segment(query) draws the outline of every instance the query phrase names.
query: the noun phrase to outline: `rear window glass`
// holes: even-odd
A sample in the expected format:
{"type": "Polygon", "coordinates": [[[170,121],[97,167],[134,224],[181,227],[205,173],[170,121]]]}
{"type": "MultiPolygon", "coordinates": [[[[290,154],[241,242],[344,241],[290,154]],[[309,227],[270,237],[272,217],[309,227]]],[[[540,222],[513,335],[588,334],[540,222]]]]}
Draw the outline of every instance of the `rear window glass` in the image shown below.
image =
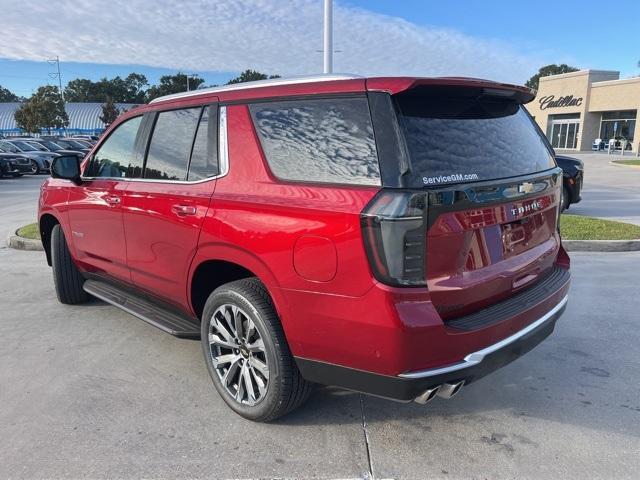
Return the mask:
{"type": "Polygon", "coordinates": [[[363,98],[341,98],[335,99],[302,100],[256,104],[249,106],[270,168],[277,177],[287,180],[347,184],[380,185],[380,174],[372,125],[367,100],[363,98]]]}
{"type": "Polygon", "coordinates": [[[424,186],[499,179],[539,172],[554,167],[555,163],[541,136],[522,106],[514,102],[496,99],[441,97],[430,96],[399,96],[397,100],[401,114],[400,119],[410,156],[412,173],[420,177],[424,186]]]}

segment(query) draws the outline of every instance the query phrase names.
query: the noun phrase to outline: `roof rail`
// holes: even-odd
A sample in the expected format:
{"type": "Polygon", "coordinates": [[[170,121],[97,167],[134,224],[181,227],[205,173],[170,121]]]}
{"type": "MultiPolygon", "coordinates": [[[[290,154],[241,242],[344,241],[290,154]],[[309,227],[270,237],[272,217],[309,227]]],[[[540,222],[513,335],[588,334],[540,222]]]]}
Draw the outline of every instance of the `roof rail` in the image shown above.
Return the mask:
{"type": "Polygon", "coordinates": [[[284,78],[278,78],[246,82],[228,85],[193,90],[164,96],[154,99],[149,102],[151,104],[163,101],[185,98],[213,93],[239,90],[253,88],[260,88],[283,85],[290,85],[325,81],[348,80],[362,77],[350,74],[322,74],[320,75],[305,76],[284,78]]]}

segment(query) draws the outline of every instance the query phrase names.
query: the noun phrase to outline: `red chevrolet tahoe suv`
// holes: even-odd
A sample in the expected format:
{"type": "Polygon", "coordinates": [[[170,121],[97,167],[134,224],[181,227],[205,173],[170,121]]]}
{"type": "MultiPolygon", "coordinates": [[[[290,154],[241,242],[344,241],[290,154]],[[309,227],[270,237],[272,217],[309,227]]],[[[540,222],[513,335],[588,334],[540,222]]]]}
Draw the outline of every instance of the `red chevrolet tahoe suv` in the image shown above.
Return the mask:
{"type": "Polygon", "coordinates": [[[76,157],[58,157],[39,197],[39,225],[48,263],[52,266],[57,297],[64,304],[79,304],[94,295],[178,337],[201,338],[205,360],[215,388],[232,409],[249,420],[270,421],[301,405],[316,382],[393,399],[426,403],[437,395],[448,399],[465,386],[524,354],[550,334],[566,305],[570,279],[568,258],[556,229],[563,177],[547,141],[523,106],[536,95],[531,89],[482,80],[458,78],[368,78],[331,76],[263,81],[170,95],[121,115],[81,164],[76,157]]]}

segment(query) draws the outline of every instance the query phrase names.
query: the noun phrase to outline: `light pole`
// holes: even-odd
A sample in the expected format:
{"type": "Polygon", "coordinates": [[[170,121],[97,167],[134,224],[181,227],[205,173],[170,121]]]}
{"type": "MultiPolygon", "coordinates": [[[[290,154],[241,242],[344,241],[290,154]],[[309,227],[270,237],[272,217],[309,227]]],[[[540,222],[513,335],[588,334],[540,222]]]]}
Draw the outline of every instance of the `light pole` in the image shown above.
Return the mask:
{"type": "Polygon", "coordinates": [[[323,74],[331,74],[333,70],[333,49],[332,26],[332,0],[324,0],[324,24],[323,47],[324,51],[323,60],[323,74]]]}
{"type": "Polygon", "coordinates": [[[190,91],[189,78],[191,77],[195,77],[198,75],[196,74],[185,74],[186,78],[187,93],[188,92],[190,91]]]}

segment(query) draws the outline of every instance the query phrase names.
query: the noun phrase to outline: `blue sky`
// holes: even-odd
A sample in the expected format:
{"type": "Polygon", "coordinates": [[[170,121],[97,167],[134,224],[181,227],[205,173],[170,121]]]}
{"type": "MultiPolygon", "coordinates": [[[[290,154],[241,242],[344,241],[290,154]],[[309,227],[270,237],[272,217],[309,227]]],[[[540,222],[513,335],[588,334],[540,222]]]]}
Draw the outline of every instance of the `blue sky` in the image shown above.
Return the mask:
{"type": "MultiPolygon", "coordinates": [[[[0,85],[27,97],[39,85],[58,82],[49,76],[54,70],[45,60],[59,54],[64,82],[79,77],[95,79],[127,74],[132,71],[144,73],[153,84],[161,75],[182,71],[199,74],[210,84],[224,82],[246,67],[286,75],[318,73],[321,68],[322,0],[194,0],[186,3],[169,0],[114,0],[100,5],[93,0],[25,0],[3,8],[3,33],[0,37],[0,85]]],[[[625,76],[640,74],[639,0],[616,0],[615,4],[574,0],[529,2],[464,0],[455,1],[407,0],[335,0],[334,15],[335,59],[335,70],[362,74],[469,75],[522,83],[543,64],[566,62],[578,67],[619,70],[625,76]]]]}

